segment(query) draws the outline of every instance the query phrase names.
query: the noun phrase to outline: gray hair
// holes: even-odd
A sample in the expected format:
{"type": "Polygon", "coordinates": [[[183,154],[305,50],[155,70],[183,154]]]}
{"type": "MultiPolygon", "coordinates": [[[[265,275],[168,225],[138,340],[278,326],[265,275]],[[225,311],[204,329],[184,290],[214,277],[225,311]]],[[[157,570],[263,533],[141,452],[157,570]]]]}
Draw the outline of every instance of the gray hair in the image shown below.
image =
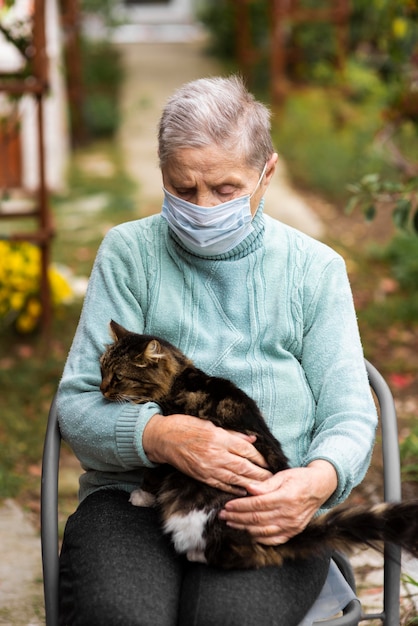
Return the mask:
{"type": "Polygon", "coordinates": [[[188,83],[179,88],[168,101],[161,116],[158,135],[160,167],[164,166],[177,150],[183,148],[201,148],[215,144],[229,152],[233,152],[249,166],[261,170],[274,151],[270,133],[270,113],[266,106],[255,100],[254,96],[247,90],[242,80],[237,75],[226,78],[219,77],[199,79],[188,83]]]}

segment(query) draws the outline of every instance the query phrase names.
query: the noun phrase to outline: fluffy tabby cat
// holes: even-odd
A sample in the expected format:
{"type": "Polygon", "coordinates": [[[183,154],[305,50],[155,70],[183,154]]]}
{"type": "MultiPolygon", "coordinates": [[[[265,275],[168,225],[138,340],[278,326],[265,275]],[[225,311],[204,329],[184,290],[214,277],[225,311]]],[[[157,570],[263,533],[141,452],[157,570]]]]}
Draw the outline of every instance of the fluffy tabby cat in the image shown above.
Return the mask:
{"type": "MultiPolygon", "coordinates": [[[[285,558],[306,558],[327,548],[344,551],[354,544],[368,544],[376,547],[375,542],[384,540],[394,542],[418,558],[418,501],[370,506],[342,505],[311,521],[303,531],[283,545],[267,546],[256,543],[248,532],[230,528],[217,516],[225,503],[236,496],[223,492],[183,474],[169,465],[164,465],[159,469],[146,470],[143,489],[134,491],[131,497],[133,504],[144,506],[156,505],[161,513],[164,532],[170,535],[177,552],[186,555],[189,560],[200,561],[225,568],[255,568],[268,565],[280,565],[285,558]]],[[[270,471],[275,473],[290,467],[280,444],[270,433],[255,402],[230,381],[205,374],[174,346],[162,339],[153,336],[134,334],[113,321],[110,325],[115,342],[109,345],[101,358],[102,383],[101,390],[105,398],[112,401],[128,401],[136,403],[157,402],[165,415],[180,413],[211,420],[217,426],[257,436],[254,445],[267,461],[270,471]]]]}

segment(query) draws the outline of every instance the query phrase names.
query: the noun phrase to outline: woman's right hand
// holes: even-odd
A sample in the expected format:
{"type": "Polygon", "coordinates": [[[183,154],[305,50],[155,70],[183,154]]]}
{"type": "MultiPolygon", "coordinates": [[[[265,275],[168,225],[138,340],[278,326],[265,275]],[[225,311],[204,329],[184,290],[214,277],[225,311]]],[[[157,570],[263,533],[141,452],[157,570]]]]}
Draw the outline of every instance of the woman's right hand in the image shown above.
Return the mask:
{"type": "Polygon", "coordinates": [[[168,463],[191,477],[224,491],[238,495],[247,495],[247,485],[255,481],[263,481],[272,475],[266,468],[265,460],[252,444],[256,441],[256,437],[217,427],[211,421],[180,414],[165,416],[157,414],[151,418],[143,432],[143,447],[150,461],[157,463],[168,463]]]}

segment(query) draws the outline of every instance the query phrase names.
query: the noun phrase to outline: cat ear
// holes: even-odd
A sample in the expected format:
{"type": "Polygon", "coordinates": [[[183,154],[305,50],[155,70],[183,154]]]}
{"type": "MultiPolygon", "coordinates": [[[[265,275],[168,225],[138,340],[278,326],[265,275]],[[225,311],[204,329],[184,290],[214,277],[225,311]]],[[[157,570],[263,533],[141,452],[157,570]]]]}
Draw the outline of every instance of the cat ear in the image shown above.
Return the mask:
{"type": "Polygon", "coordinates": [[[147,345],[143,354],[143,357],[146,362],[157,364],[159,360],[165,356],[163,349],[159,341],[153,338],[147,345]]]}
{"type": "Polygon", "coordinates": [[[116,341],[129,334],[129,331],[119,324],[113,320],[111,320],[109,325],[111,337],[116,341]]]}

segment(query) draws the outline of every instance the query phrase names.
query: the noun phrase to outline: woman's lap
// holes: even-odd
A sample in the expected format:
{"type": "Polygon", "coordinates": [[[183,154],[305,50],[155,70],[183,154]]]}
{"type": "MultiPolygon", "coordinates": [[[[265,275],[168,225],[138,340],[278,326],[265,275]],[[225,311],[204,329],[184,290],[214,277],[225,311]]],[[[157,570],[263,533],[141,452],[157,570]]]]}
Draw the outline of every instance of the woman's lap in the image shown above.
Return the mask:
{"type": "Polygon", "coordinates": [[[149,626],[250,626],[262,624],[289,626],[297,625],[320,592],[328,571],[328,559],[286,563],[282,568],[271,567],[258,570],[236,570],[227,572],[200,564],[190,564],[176,555],[167,537],[163,536],[154,510],[131,506],[125,492],[108,490],[97,492],[84,500],[67,524],[60,561],[61,623],[70,625],[149,626]]]}

